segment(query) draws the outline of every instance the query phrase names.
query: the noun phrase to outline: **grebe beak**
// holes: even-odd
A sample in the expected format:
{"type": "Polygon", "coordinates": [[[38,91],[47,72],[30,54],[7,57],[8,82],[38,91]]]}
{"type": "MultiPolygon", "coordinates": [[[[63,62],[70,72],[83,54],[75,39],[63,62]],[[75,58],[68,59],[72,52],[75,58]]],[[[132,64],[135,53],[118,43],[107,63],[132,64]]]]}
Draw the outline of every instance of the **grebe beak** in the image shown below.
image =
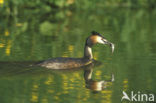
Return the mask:
{"type": "Polygon", "coordinates": [[[104,44],[108,44],[111,48],[112,50],[112,54],[114,52],[114,48],[115,48],[114,44],[110,42],[105,39],[103,39],[104,44]]]}

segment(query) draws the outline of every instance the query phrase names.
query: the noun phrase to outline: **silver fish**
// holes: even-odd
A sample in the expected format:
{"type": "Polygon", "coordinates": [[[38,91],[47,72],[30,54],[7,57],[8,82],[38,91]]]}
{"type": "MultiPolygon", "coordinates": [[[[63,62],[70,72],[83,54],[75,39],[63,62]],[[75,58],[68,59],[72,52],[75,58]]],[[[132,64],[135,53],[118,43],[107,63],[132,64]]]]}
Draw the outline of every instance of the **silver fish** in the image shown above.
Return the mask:
{"type": "Polygon", "coordinates": [[[110,43],[110,44],[112,51],[113,54],[114,50],[115,47],[113,43],[110,43]]]}

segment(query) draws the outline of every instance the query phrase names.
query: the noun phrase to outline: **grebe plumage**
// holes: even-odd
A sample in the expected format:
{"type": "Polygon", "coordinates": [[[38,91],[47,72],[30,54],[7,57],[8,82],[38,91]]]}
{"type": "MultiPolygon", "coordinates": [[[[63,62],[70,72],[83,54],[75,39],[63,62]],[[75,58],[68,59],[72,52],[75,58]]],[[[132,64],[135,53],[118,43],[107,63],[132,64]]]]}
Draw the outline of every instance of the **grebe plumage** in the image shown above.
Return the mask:
{"type": "Polygon", "coordinates": [[[93,45],[98,43],[103,44],[107,44],[111,46],[112,50],[113,53],[114,49],[114,44],[107,41],[102,35],[97,32],[93,31],[91,36],[89,36],[86,40],[84,51],[84,56],[81,58],[67,58],[59,57],[52,59],[48,59],[50,60],[43,61],[38,64],[39,66],[48,68],[49,69],[67,69],[76,68],[88,65],[89,64],[93,63],[94,59],[93,60],[92,50],[93,49],[91,49],[93,45]]]}

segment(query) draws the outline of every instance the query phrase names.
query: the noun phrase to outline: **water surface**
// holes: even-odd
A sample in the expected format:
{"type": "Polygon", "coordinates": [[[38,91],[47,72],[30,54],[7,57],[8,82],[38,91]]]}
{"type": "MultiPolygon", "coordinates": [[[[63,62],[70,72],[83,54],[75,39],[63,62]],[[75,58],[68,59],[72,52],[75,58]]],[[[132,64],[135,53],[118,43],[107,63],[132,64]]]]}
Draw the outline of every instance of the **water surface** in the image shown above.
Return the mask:
{"type": "Polygon", "coordinates": [[[42,103],[121,103],[122,91],[129,93],[132,91],[136,92],[156,94],[156,55],[156,18],[156,10],[136,9],[137,10],[125,8],[113,9],[109,9],[100,9],[96,11],[81,11],[61,10],[53,14],[33,11],[26,9],[18,12],[18,15],[13,15],[9,16],[5,15],[1,15],[0,30],[0,103],[42,103]],[[82,57],[85,40],[93,29],[104,35],[107,39],[115,44],[115,50],[113,55],[109,47],[110,46],[96,45],[93,49],[93,54],[94,58],[102,63],[100,66],[93,66],[70,71],[62,71],[50,70],[38,67],[31,67],[30,65],[38,61],[56,57],[82,57]],[[115,81],[108,84],[102,91],[96,92],[94,90],[87,88],[84,76],[85,69],[92,70],[92,79],[96,81],[100,81],[104,80],[107,81],[111,80],[111,76],[113,73],[115,81]]]}

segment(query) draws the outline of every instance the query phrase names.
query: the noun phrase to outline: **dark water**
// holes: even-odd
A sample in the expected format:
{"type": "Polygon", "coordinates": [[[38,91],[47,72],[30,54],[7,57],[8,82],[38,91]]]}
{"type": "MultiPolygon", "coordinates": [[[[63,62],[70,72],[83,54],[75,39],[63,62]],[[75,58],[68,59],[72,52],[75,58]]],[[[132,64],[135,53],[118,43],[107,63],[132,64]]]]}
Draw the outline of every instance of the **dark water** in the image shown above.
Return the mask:
{"type": "MultiPolygon", "coordinates": [[[[129,95],[131,91],[149,94],[156,94],[156,28],[156,10],[136,9],[128,9],[122,8],[120,9],[100,9],[95,12],[93,11],[69,11],[71,10],[58,11],[54,14],[46,13],[40,13],[26,9],[18,12],[18,16],[14,14],[10,15],[1,15],[0,18],[0,87],[0,103],[121,103],[122,91],[125,91],[129,95]],[[32,67],[30,65],[38,61],[56,57],[79,57],[83,56],[83,50],[86,37],[89,36],[92,30],[96,30],[105,36],[107,39],[115,44],[115,52],[112,54],[109,46],[97,45],[93,48],[93,54],[94,58],[103,64],[81,68],[76,70],[64,71],[48,70],[44,68],[32,67]],[[101,81],[109,81],[112,79],[112,75],[114,75],[115,82],[108,82],[105,88],[98,92],[90,86],[93,83],[97,83],[101,81]],[[85,79],[91,75],[92,83],[85,81],[85,79]]],[[[124,100],[125,103],[129,101],[124,100]]]]}

